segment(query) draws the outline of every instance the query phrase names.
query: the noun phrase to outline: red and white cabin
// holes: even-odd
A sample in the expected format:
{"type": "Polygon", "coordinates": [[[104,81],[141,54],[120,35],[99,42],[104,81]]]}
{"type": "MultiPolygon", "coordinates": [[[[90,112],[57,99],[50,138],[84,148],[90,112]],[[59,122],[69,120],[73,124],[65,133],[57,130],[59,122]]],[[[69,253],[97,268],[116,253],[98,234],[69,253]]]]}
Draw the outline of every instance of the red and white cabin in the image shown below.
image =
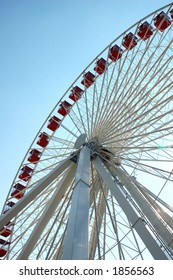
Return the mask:
{"type": "Polygon", "coordinates": [[[24,190],[25,192],[26,187],[19,183],[17,183],[14,187],[13,185],[13,190],[11,194],[11,196],[17,199],[21,199],[24,195],[24,190]]]}
{"type": "Polygon", "coordinates": [[[3,239],[0,239],[0,257],[4,257],[5,256],[7,252],[8,246],[8,245],[11,243],[3,239]]]}
{"type": "Polygon", "coordinates": [[[60,126],[61,121],[58,117],[54,116],[49,120],[49,123],[47,127],[51,130],[54,131],[56,131],[60,126]]]}
{"type": "Polygon", "coordinates": [[[144,23],[139,26],[137,35],[143,40],[147,40],[151,35],[152,37],[153,31],[151,30],[153,30],[152,26],[146,21],[144,23]]]}
{"type": "Polygon", "coordinates": [[[123,38],[123,42],[122,44],[126,49],[130,50],[136,46],[137,44],[137,37],[131,32],[129,33],[123,38]]]}
{"type": "Polygon", "coordinates": [[[44,148],[45,147],[48,145],[49,141],[49,135],[47,133],[43,132],[39,135],[39,139],[37,143],[37,144],[44,148]]]}
{"type": "Polygon", "coordinates": [[[65,117],[70,111],[70,110],[72,106],[71,104],[66,101],[63,101],[60,105],[58,112],[60,114],[65,117]]]}
{"type": "Polygon", "coordinates": [[[76,86],[71,90],[71,95],[70,93],[69,98],[73,100],[74,102],[78,101],[81,97],[84,91],[80,88],[81,87],[76,86]]]}
{"type": "Polygon", "coordinates": [[[27,181],[29,181],[31,177],[33,170],[33,169],[28,166],[24,166],[21,170],[21,172],[19,176],[19,178],[26,182],[27,181]]]}
{"type": "Polygon", "coordinates": [[[30,154],[29,159],[28,157],[28,161],[35,164],[39,161],[41,156],[41,152],[36,149],[32,149],[34,150],[31,150],[29,154],[30,154]]]}
{"type": "Polygon", "coordinates": [[[122,57],[122,53],[123,51],[119,46],[115,44],[114,46],[110,48],[109,53],[109,58],[113,61],[115,62],[116,61],[122,57]]]}
{"type": "Polygon", "coordinates": [[[162,11],[162,12],[157,15],[154,19],[154,25],[162,32],[168,27],[171,25],[171,20],[167,14],[164,14],[166,13],[162,11]]]}
{"type": "Polygon", "coordinates": [[[100,58],[96,63],[96,67],[95,65],[94,69],[99,75],[103,74],[106,69],[106,60],[104,58],[100,58]]]}
{"type": "Polygon", "coordinates": [[[95,75],[93,74],[89,71],[84,75],[84,79],[81,81],[81,85],[82,84],[87,88],[91,86],[94,82],[95,78],[95,75]]]}

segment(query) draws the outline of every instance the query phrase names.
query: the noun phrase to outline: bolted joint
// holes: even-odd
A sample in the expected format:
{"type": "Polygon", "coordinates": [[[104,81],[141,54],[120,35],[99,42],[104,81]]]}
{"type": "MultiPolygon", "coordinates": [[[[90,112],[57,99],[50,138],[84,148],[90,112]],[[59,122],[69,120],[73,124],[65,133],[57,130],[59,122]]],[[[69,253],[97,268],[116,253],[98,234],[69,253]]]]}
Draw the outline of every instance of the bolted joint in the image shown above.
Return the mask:
{"type": "Polygon", "coordinates": [[[72,152],[70,160],[75,163],[79,162],[78,161],[79,155],[79,153],[75,153],[77,152],[73,153],[72,152]]]}

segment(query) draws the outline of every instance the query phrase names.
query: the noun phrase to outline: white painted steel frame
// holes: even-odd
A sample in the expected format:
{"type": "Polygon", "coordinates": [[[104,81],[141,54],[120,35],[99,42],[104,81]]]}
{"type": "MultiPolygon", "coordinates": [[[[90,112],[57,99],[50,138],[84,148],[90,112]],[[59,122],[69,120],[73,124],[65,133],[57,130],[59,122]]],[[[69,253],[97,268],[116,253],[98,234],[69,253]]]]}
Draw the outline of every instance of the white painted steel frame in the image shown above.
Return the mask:
{"type": "Polygon", "coordinates": [[[158,216],[159,214],[158,212],[156,216],[156,211],[154,211],[154,207],[151,207],[151,205],[149,203],[136,187],[135,185],[126,173],[119,168],[114,168],[114,171],[117,176],[122,183],[126,188],[137,203],[145,216],[146,216],[151,223],[157,230],[158,233],[166,243],[169,247],[173,249],[173,234],[167,229],[165,225],[158,216]]]}
{"type": "Polygon", "coordinates": [[[168,258],[162,250],[159,245],[148,230],[147,229],[143,221],[140,216],[137,215],[137,214],[129,203],[120,189],[118,185],[112,178],[108,170],[104,166],[102,161],[97,157],[97,158],[93,160],[95,166],[99,174],[102,178],[109,188],[112,194],[118,202],[121,207],[131,223],[133,228],[135,229],[143,241],[150,252],[154,258],[155,259],[160,260],[164,260],[168,259],[168,258]]]}
{"type": "Polygon", "coordinates": [[[89,181],[90,159],[90,149],[85,145],[80,152],[76,177],[75,185],[72,198],[71,206],[65,239],[64,243],[63,260],[87,260],[89,252],[88,251],[88,220],[90,201],[89,196],[90,188],[89,181]]]}
{"type": "Polygon", "coordinates": [[[17,259],[21,260],[24,259],[28,259],[29,256],[33,250],[43,231],[51,218],[61,199],[63,195],[64,194],[71,183],[75,175],[76,168],[75,164],[71,162],[71,163],[61,180],[58,184],[55,191],[47,205],[42,215],[39,220],[39,221],[36,225],[27,241],[17,259]]]}
{"type": "Polygon", "coordinates": [[[72,157],[68,157],[68,158],[59,163],[57,167],[56,167],[46,176],[33,188],[27,193],[25,195],[20,201],[13,206],[10,210],[0,217],[0,228],[2,228],[22,210],[39,194],[54,180],[70,165],[71,161],[70,158],[72,157]]]}
{"type": "MultiPolygon", "coordinates": [[[[161,8],[132,26],[117,38],[97,56],[73,83],[63,96],[50,114],[38,133],[38,136],[42,130],[44,126],[47,130],[47,124],[50,117],[56,114],[60,102],[69,97],[69,91],[78,83],[80,84],[82,77],[101,56],[105,58],[108,66],[103,75],[98,75],[93,86],[89,88],[84,87],[84,93],[79,102],[73,103],[72,108],[67,117],[69,122],[62,121],[60,128],[64,132],[68,132],[71,138],[59,138],[53,132],[50,138],[50,145],[45,150],[47,155],[41,158],[32,176],[33,189],[26,194],[12,209],[2,216],[0,228],[24,209],[32,200],[36,196],[50,183],[47,179],[47,184],[37,183],[37,179],[42,177],[57,164],[56,160],[60,160],[74,151],[73,144],[74,139],[78,138],[78,134],[85,132],[88,141],[98,136],[100,145],[106,146],[107,149],[113,149],[114,154],[118,155],[122,161],[122,166],[126,165],[134,170],[145,172],[155,176],[165,179],[169,178],[173,180],[171,173],[152,166],[152,162],[161,160],[165,161],[172,162],[172,145],[168,145],[161,152],[160,158],[156,157],[160,149],[158,138],[170,136],[170,143],[172,144],[172,115],[173,111],[172,106],[172,81],[173,71],[171,64],[173,57],[171,52],[173,40],[171,36],[173,30],[171,26],[162,33],[155,27],[152,37],[148,40],[144,42],[138,38],[138,44],[132,51],[124,50],[122,58],[115,63],[109,60],[108,55],[110,49],[116,41],[120,45],[120,40],[130,31],[137,33],[139,25],[146,19],[153,25],[153,19],[161,8]],[[142,153],[143,159],[151,162],[151,166],[140,161],[142,153]],[[170,38],[166,35],[170,34],[170,38]]],[[[100,194],[100,201],[103,207],[94,205],[101,214],[97,219],[94,224],[90,238],[92,251],[90,256],[94,257],[99,241],[99,231],[101,227],[102,220],[107,219],[104,210],[111,206],[105,205],[106,198],[100,194]]],[[[160,197],[150,193],[150,190],[139,190],[153,206],[154,211],[159,208],[161,218],[166,222],[166,226],[172,227],[173,223],[168,214],[164,212],[155,201],[153,202],[152,197],[170,210],[172,208],[163,202],[160,197]]],[[[149,214],[146,203],[142,200],[142,208],[153,225],[158,226],[159,232],[170,246],[173,239],[168,231],[157,218],[155,222],[155,215],[151,209],[149,214]]],[[[141,197],[135,188],[132,192],[129,188],[129,192],[136,202],[141,201],[141,197]]],[[[36,208],[45,209],[40,207],[39,202],[36,202],[36,208]]],[[[142,227],[140,219],[135,225],[142,227]]],[[[168,7],[172,10],[172,3],[162,8],[168,7]]],[[[28,182],[27,187],[32,188],[31,182],[28,182]]],[[[64,167],[54,175],[60,174],[64,167]]],[[[11,189],[7,199],[10,200],[11,189]]],[[[18,234],[22,230],[19,225],[18,234]]],[[[25,164],[24,160],[19,170],[25,164]]],[[[31,146],[35,148],[33,142],[31,146]]],[[[18,175],[15,180],[18,180],[18,175]]]]}

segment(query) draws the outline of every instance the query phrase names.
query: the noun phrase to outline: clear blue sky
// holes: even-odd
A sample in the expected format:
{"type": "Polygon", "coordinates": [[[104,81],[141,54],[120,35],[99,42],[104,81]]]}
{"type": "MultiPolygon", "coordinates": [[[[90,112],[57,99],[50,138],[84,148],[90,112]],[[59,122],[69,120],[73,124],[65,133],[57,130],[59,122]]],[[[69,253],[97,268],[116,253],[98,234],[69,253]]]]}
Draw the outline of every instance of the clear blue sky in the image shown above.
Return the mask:
{"type": "Polygon", "coordinates": [[[73,81],[99,52],[127,28],[148,14],[165,5],[169,4],[172,1],[160,0],[145,1],[139,0],[72,0],[0,0],[0,130],[1,134],[0,147],[1,162],[0,166],[0,209],[9,189],[16,172],[29,146],[43,122],[51,110],[73,81]]]}

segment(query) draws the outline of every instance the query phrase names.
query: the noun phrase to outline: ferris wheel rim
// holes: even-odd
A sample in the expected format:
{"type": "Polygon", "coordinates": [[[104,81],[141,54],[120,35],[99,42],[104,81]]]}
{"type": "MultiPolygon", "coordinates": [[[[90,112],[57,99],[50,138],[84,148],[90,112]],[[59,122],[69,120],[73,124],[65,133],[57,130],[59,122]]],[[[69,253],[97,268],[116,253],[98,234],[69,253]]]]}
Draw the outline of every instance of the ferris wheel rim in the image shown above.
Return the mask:
{"type": "MultiPolygon", "coordinates": [[[[100,52],[84,69],[77,77],[69,87],[56,104],[53,108],[52,110],[47,117],[38,131],[38,132],[34,138],[25,155],[16,173],[16,175],[12,183],[12,185],[13,185],[21,168],[26,160],[26,158],[29,152],[33,146],[42,130],[48,121],[50,117],[51,117],[58,106],[63,100],[79,79],[83,77],[83,76],[86,72],[87,68],[88,70],[90,66],[95,63],[100,56],[107,50],[120,38],[134,27],[138,25],[138,24],[142,22],[149,17],[168,7],[170,7],[169,10],[170,10],[173,4],[173,2],[170,3],[158,9],[144,17],[140,20],[135,23],[128,28],[117,37],[100,52]]],[[[129,50],[125,50],[126,52],[129,50]]],[[[8,194],[7,197],[9,196],[8,194]]],[[[63,120],[62,121],[63,123],[63,120]]],[[[51,135],[50,136],[51,138],[51,135]]],[[[10,194],[10,191],[9,192],[10,194]]]]}
{"type": "MultiPolygon", "coordinates": [[[[145,19],[152,15],[156,14],[159,10],[160,11],[165,8],[170,6],[171,9],[172,4],[169,4],[165,6],[152,13],[136,23],[129,28],[113,41],[89,64],[77,78],[68,89],[58,102],[47,118],[45,122],[43,124],[41,128],[36,136],[27,152],[26,156],[24,157],[23,161],[20,166],[18,171],[21,169],[21,167],[25,161],[26,157],[28,154],[28,153],[32,147],[34,143],[35,143],[38,136],[46,124],[48,120],[52,115],[53,117],[53,113],[55,110],[63,100],[64,98],[72,88],[79,79],[80,78],[85,74],[87,69],[89,69],[90,66],[95,63],[98,58],[105,52],[103,51],[109,50],[113,43],[114,43],[125,34],[134,27],[138,25],[140,23],[145,19]]],[[[52,134],[52,137],[54,137],[54,134],[52,134]]],[[[10,188],[9,195],[11,191],[11,189],[10,188]]],[[[86,88],[85,90],[85,95],[86,93],[86,88]]],[[[18,174],[18,172],[17,171],[17,173],[16,178],[18,174]]],[[[14,183],[16,179],[15,177],[14,181],[14,183]]],[[[77,137],[75,134],[74,137],[77,137]]],[[[80,133],[80,129],[78,132],[80,133]]],[[[45,151],[47,148],[46,146],[45,151]]],[[[9,197],[9,196],[10,195],[6,196],[9,197]]],[[[62,121],[63,122],[64,118],[62,121]]],[[[13,187],[13,184],[12,185],[13,187]]]]}

